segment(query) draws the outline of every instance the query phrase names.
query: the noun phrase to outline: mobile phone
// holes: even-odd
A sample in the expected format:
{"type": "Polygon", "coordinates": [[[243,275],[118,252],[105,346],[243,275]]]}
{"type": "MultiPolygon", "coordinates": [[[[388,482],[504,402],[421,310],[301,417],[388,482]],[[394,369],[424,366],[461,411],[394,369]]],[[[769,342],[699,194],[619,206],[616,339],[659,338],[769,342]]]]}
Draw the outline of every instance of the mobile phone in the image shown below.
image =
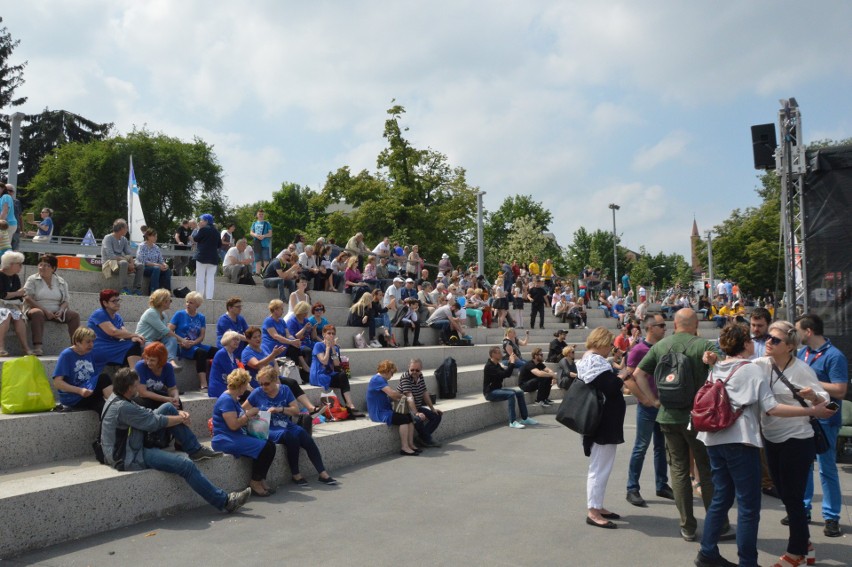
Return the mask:
{"type": "Polygon", "coordinates": [[[840,407],[838,403],[834,401],[830,401],[826,406],[826,408],[832,411],[837,411],[840,407]]]}

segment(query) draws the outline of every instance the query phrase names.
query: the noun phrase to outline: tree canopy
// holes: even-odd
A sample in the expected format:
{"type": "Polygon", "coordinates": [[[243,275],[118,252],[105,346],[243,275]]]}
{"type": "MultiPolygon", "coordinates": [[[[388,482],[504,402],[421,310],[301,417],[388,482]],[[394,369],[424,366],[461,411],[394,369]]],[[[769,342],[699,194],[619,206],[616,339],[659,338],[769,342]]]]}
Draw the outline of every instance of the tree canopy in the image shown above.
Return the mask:
{"type": "MultiPolygon", "coordinates": [[[[20,40],[14,40],[6,27],[6,25],[0,28],[0,109],[5,109],[22,105],[26,102],[27,98],[23,97],[15,98],[15,92],[24,82],[23,71],[27,63],[26,61],[16,64],[11,64],[10,60],[15,49],[20,44],[20,40]]],[[[2,17],[0,17],[0,23],[2,23],[2,17]]]]}
{"type": "Polygon", "coordinates": [[[133,156],[134,168],[140,191],[139,196],[148,226],[156,228],[161,235],[172,234],[178,219],[192,215],[200,196],[222,202],[222,185],[221,168],[210,145],[197,138],[191,144],[162,134],[154,134],[144,130],[117,137],[85,143],[68,143],[58,148],[43,161],[38,172],[25,189],[36,208],[47,207],[54,209],[54,220],[61,234],[82,236],[89,227],[98,235],[106,233],[115,218],[126,217],[127,189],[130,156],[133,156]]]}
{"type": "Polygon", "coordinates": [[[417,149],[404,137],[400,122],[406,110],[397,104],[389,109],[384,131],[387,147],[377,156],[377,170],[374,174],[364,170],[354,175],[346,165],[329,174],[320,193],[310,198],[311,220],[308,233],[312,237],[323,235],[336,238],[338,242],[344,243],[357,232],[362,232],[370,248],[387,236],[404,244],[419,244],[421,256],[435,264],[443,252],[456,256],[459,241],[474,227],[476,188],[467,185],[464,168],[451,166],[444,154],[431,149],[417,149]]]}

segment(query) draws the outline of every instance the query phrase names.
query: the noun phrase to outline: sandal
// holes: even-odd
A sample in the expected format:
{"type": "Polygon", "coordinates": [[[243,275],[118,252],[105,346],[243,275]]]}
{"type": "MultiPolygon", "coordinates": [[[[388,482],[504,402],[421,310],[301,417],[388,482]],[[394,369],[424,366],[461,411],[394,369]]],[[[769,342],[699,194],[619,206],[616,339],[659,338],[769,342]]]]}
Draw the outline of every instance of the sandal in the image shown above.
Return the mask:
{"type": "Polygon", "coordinates": [[[9,357],[9,353],[5,350],[0,349],[0,357],[9,357]]]}
{"type": "Polygon", "coordinates": [[[36,347],[38,348],[33,348],[30,352],[31,355],[38,356],[43,356],[44,352],[42,348],[40,347],[36,347]]]}
{"type": "Polygon", "coordinates": [[[801,558],[797,559],[786,553],[780,557],[779,561],[774,564],[773,567],[797,567],[801,565],[805,565],[807,560],[807,556],[802,556],[801,558]]]}

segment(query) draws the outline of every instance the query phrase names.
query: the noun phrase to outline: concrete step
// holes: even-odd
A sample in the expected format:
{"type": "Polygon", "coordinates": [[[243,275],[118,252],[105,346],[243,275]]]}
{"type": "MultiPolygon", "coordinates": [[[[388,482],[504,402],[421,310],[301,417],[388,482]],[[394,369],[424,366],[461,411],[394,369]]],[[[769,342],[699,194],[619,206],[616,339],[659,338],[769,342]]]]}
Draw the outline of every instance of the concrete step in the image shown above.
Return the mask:
{"type": "MultiPolygon", "coordinates": [[[[25,439],[37,430],[41,441],[37,445],[21,444],[12,444],[4,450],[0,463],[0,482],[5,473],[17,468],[48,463],[64,459],[89,457],[91,453],[91,442],[97,436],[98,420],[94,411],[71,411],[12,415],[0,414],[0,439],[25,439]]],[[[211,416],[215,400],[198,391],[185,392],[181,397],[185,410],[193,414],[192,429],[201,440],[209,437],[207,419],[211,416]]],[[[458,367],[458,394],[463,395],[481,393],[483,362],[458,367]]],[[[352,396],[359,408],[366,409],[366,389],[372,373],[353,376],[350,382],[352,396]]],[[[424,377],[429,392],[436,395],[440,392],[434,374],[434,366],[424,365],[424,377]]],[[[319,405],[322,388],[303,384],[302,389],[315,405],[319,405]]],[[[401,364],[398,363],[399,371],[390,382],[395,387],[401,374],[408,366],[408,359],[401,364]]],[[[517,386],[517,372],[504,382],[508,386],[517,386]]]]}
{"type": "MultiPolygon", "coordinates": [[[[0,558],[136,523],[151,518],[206,505],[180,477],[152,470],[122,473],[96,463],[92,458],[59,460],[45,465],[19,469],[4,476],[0,487],[0,558]],[[145,496],[127,499],[127,494],[145,496]]],[[[396,428],[360,419],[323,425],[314,429],[314,436],[329,471],[375,459],[393,457],[400,447],[396,428]]],[[[443,441],[507,421],[505,403],[489,403],[478,393],[438,402],[444,417],[436,436],[443,441]]],[[[241,489],[248,485],[251,465],[249,459],[237,459],[227,456],[199,463],[199,467],[212,482],[226,490],[241,489]]],[[[279,449],[269,473],[269,483],[284,485],[276,498],[286,498],[289,476],[284,451],[279,449]]],[[[310,477],[314,474],[310,463],[304,456],[301,461],[302,471],[310,477]]],[[[540,415],[542,408],[530,405],[530,416],[540,415]]]]}

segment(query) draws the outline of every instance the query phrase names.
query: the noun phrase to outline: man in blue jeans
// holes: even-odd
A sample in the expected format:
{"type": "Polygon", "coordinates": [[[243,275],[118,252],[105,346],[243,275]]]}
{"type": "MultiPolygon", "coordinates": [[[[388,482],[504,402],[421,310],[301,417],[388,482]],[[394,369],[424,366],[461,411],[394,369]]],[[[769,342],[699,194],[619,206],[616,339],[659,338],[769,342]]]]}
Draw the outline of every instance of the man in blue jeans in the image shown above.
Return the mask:
{"type": "MultiPolygon", "coordinates": [[[[798,358],[809,364],[833,401],[840,405],[846,394],[848,382],[848,362],[846,356],[827,339],[823,336],[824,326],[820,317],[814,314],[806,314],[796,320],[796,328],[804,348],[799,351],[798,358]]],[[[825,523],[824,534],[828,537],[838,537],[842,535],[839,523],[842,501],[841,491],[836,460],[836,444],[841,424],[841,412],[839,408],[831,418],[819,420],[829,445],[829,450],[817,456],[823,494],[822,505],[822,512],[825,523]]],[[[813,492],[813,474],[810,473],[806,489],[804,504],[810,520],[813,492]]]]}
{"type": "MultiPolygon", "coordinates": [[[[668,483],[664,436],[660,427],[656,422],[658,410],[653,404],[653,399],[648,399],[638,405],[636,415],[636,433],[633,451],[629,462],[626,500],[634,506],[643,507],[648,506],[640,493],[639,479],[647,450],[653,437],[653,459],[656,483],[656,496],[673,500],[674,494],[668,483]]],[[[665,336],[666,322],[662,314],[646,315],[642,323],[645,330],[645,338],[628,352],[625,380],[628,382],[634,371],[653,345],[665,336]]],[[[656,398],[656,384],[652,378],[646,383],[656,398]]],[[[641,395],[641,389],[633,395],[641,395]]]]}
{"type": "Polygon", "coordinates": [[[187,412],[178,410],[170,403],[165,403],[155,411],[137,405],[132,400],[137,394],[139,378],[135,371],[129,368],[121,368],[113,378],[113,394],[107,401],[102,415],[101,442],[106,464],[123,471],[134,471],[149,468],[180,475],[196,492],[217,509],[231,513],[245,504],[251,492],[250,488],[229,494],[212,484],[201,472],[195,462],[217,457],[223,454],[202,446],[188,426],[190,417],[187,412]],[[188,456],[154,447],[145,447],[146,434],[164,432],[167,428],[188,456]]]}
{"type": "Polygon", "coordinates": [[[484,381],[483,392],[487,401],[507,401],[508,405],[509,423],[509,428],[521,429],[528,425],[538,425],[537,421],[529,417],[524,397],[525,393],[519,388],[504,388],[502,382],[511,375],[515,367],[515,354],[510,355],[508,368],[501,365],[501,349],[493,346],[489,351],[489,359],[484,366],[484,381]],[[515,405],[516,401],[521,417],[520,422],[516,418],[515,405]]]}

